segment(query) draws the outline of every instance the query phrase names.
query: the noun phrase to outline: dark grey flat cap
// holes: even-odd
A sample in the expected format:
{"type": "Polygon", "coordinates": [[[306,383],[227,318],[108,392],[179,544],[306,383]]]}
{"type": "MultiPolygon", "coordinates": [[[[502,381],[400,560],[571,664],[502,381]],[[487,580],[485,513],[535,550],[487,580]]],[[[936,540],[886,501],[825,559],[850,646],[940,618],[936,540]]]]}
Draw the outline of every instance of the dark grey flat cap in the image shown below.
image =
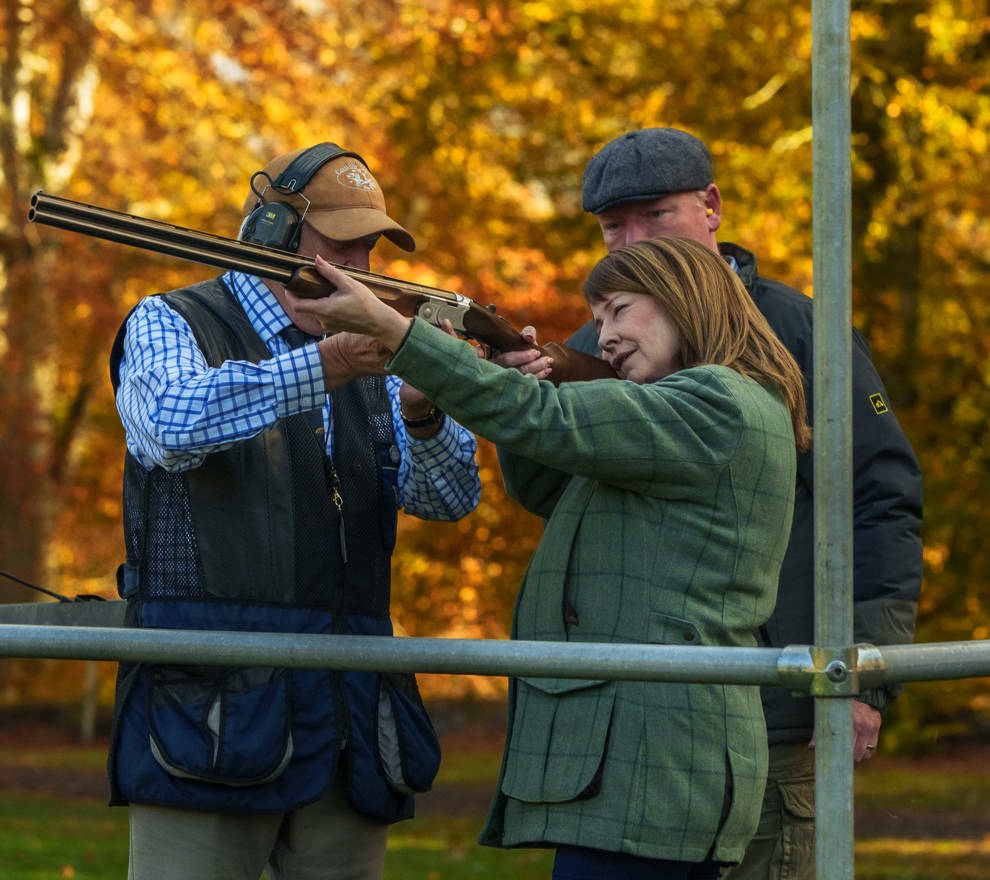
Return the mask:
{"type": "Polygon", "coordinates": [[[684,131],[672,128],[647,128],[627,133],[607,143],[588,163],[583,176],[583,209],[595,215],[625,201],[656,199],[672,193],[704,189],[714,181],[710,154],[703,142],[684,131]]]}

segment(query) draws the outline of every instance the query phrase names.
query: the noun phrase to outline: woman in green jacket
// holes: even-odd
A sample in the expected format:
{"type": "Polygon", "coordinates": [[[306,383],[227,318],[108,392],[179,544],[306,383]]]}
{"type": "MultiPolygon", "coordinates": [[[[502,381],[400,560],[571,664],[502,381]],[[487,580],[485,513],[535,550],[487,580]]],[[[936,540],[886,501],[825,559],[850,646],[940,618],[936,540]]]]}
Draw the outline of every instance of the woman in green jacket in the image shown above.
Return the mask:
{"type": "MultiPolygon", "coordinates": [[[[752,633],[770,615],[790,526],[796,451],[810,445],[801,373],[729,267],[713,252],[683,239],[654,239],[613,251],[594,268],[585,286],[604,355],[623,382],[611,379],[555,385],[479,358],[472,346],[393,310],[363,285],[320,260],[316,268],[339,289],[328,298],[295,303],[318,316],[325,328],[371,334],[392,354],[386,365],[465,426],[499,445],[508,489],[527,509],[546,519],[546,527],[521,586],[512,636],[529,640],[753,647],[752,633]]],[[[498,790],[481,842],[489,845],[554,847],[556,880],[603,880],[610,877],[706,880],[717,876],[720,863],[738,862],[757,825],[766,773],[766,736],[758,686],[561,679],[519,677],[511,682],[509,725],[498,790]]]]}

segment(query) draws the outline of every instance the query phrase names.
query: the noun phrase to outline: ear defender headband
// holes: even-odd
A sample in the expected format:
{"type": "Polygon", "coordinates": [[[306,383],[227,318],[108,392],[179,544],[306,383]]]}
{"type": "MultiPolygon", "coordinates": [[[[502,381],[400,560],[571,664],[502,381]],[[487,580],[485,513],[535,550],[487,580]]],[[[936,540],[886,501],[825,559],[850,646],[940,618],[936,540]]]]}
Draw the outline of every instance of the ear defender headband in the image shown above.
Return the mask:
{"type": "Polygon", "coordinates": [[[325,142],[304,150],[274,181],[264,169],[252,175],[250,182],[251,189],[258,198],[258,203],[244,220],[238,238],[243,241],[292,252],[297,250],[304,220],[310,208],[310,201],[301,193],[323,165],[337,158],[344,157],[353,157],[367,167],[367,164],[361,156],[334,143],[325,142]],[[265,194],[270,188],[283,195],[296,195],[306,203],[301,214],[290,203],[282,201],[266,201],[265,194]],[[260,176],[268,181],[260,192],[255,183],[260,176]]]}

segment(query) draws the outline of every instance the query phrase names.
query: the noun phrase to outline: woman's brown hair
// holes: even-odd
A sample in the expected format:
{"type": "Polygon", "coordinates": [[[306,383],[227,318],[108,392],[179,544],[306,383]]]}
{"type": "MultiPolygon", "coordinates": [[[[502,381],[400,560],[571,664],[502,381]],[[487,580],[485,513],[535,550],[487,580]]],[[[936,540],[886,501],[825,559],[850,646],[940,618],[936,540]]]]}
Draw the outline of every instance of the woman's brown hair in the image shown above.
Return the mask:
{"type": "Polygon", "coordinates": [[[798,451],[806,451],[811,445],[811,430],[808,425],[804,383],[800,369],[790,353],[774,333],[738,277],[721,256],[696,241],[679,238],[659,238],[636,242],[611,252],[594,267],[583,286],[588,303],[601,302],[607,295],[621,291],[648,295],[657,299],[682,336],[681,359],[685,367],[713,364],[729,367],[765,386],[778,389],[790,411],[798,451]]]}

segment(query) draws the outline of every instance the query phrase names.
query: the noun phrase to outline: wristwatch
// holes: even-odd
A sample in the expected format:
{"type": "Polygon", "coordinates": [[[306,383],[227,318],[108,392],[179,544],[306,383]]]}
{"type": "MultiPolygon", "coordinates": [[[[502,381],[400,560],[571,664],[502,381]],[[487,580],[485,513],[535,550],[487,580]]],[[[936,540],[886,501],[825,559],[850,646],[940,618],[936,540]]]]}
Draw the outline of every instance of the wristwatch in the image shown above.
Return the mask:
{"type": "Polygon", "coordinates": [[[400,414],[405,427],[418,428],[426,427],[440,423],[444,417],[444,412],[433,404],[426,415],[420,418],[412,419],[406,417],[402,412],[400,406],[400,414]]]}

